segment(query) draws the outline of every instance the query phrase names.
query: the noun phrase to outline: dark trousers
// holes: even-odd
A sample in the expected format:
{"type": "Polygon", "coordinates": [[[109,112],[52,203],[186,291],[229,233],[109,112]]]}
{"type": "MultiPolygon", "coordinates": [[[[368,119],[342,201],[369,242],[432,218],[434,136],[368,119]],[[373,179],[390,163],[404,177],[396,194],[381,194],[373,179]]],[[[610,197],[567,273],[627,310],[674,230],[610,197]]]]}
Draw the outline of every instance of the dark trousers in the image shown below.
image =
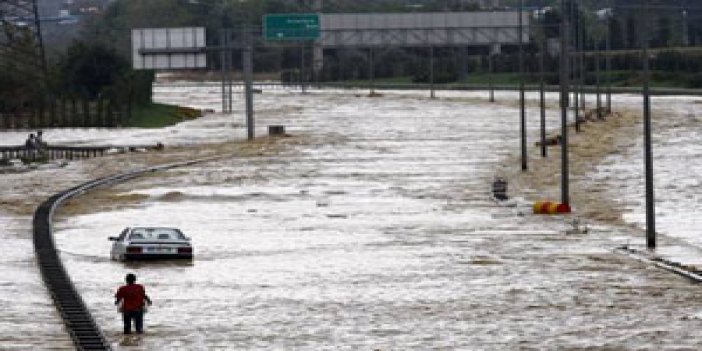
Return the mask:
{"type": "Polygon", "coordinates": [[[123,312],[124,334],[131,334],[131,321],[134,320],[135,328],[137,333],[143,333],[143,311],[139,310],[137,311],[127,311],[123,312]]]}

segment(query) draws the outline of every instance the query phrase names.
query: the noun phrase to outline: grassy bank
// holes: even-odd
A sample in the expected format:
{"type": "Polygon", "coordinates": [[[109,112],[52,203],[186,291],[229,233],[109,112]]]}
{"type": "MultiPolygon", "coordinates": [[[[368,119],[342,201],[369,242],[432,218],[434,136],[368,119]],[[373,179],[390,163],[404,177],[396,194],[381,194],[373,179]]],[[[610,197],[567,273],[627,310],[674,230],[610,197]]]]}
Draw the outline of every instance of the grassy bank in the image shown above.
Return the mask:
{"type": "Polygon", "coordinates": [[[131,117],[126,123],[125,127],[152,128],[158,128],[176,124],[183,121],[193,119],[202,116],[202,112],[195,109],[165,104],[154,103],[143,106],[136,106],[132,111],[131,117]]]}

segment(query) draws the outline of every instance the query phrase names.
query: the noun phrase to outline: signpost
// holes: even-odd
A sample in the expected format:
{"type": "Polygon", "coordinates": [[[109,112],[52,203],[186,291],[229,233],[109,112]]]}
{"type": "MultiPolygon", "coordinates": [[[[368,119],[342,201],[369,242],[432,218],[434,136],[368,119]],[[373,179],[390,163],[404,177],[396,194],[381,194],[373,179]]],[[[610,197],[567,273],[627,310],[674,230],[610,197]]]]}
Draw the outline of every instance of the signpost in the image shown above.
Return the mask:
{"type": "MultiPolygon", "coordinates": [[[[288,14],[269,14],[264,16],[263,21],[263,35],[265,40],[270,41],[313,41],[319,39],[320,35],[320,18],[319,14],[313,13],[290,13],[288,14]]],[[[301,64],[300,81],[302,93],[305,94],[305,67],[304,63],[305,49],[305,45],[301,44],[301,64]]]]}
{"type": "Polygon", "coordinates": [[[270,14],[264,16],[264,39],[269,41],[282,40],[317,40],[320,36],[320,21],[319,14],[313,13],[292,13],[290,14],[270,14]]]}
{"type": "Polygon", "coordinates": [[[204,27],[185,27],[183,28],[141,28],[132,30],[132,48],[133,68],[138,70],[145,69],[191,69],[206,68],[206,39],[204,27]]]}

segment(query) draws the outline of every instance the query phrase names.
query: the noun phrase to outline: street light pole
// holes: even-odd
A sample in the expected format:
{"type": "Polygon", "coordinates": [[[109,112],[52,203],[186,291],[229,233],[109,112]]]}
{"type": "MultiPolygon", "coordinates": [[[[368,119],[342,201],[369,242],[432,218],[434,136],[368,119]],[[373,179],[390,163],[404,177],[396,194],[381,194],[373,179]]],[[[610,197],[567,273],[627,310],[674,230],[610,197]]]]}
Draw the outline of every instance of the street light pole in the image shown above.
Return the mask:
{"type": "Polygon", "coordinates": [[[611,0],[608,0],[608,7],[606,15],[607,22],[606,37],[606,72],[607,88],[606,95],[607,115],[611,114],[612,110],[612,106],[611,95],[612,91],[611,82],[611,53],[610,55],[611,47],[611,25],[612,13],[611,0]]]}
{"type": "Polygon", "coordinates": [[[488,75],[489,97],[489,102],[495,102],[495,95],[494,90],[493,77],[495,66],[494,60],[496,55],[497,55],[496,51],[497,45],[493,43],[490,47],[490,52],[488,58],[488,75]]]}
{"type": "Polygon", "coordinates": [[[572,43],[575,50],[574,54],[572,56],[572,65],[570,71],[572,73],[574,89],[574,101],[575,123],[575,131],[580,133],[580,112],[579,108],[580,104],[580,98],[578,74],[578,49],[579,23],[574,1],[570,0],[570,13],[573,25],[573,34],[572,43]]]}
{"type": "Polygon", "coordinates": [[[582,15],[582,11],[578,11],[578,29],[579,33],[578,37],[579,55],[579,77],[580,105],[580,110],[584,114],[586,110],[586,80],[585,57],[585,38],[585,26],[584,19],[582,15]]]}
{"type": "Polygon", "coordinates": [[[600,61],[601,50],[600,52],[601,44],[601,38],[599,35],[600,31],[597,31],[598,34],[594,40],[595,46],[594,51],[595,49],[595,64],[596,86],[596,112],[598,119],[603,119],[602,110],[601,90],[600,67],[601,59],[600,61]]]}
{"type": "Polygon", "coordinates": [[[546,47],[545,43],[546,39],[545,26],[545,1],[541,0],[541,6],[542,16],[541,20],[542,26],[540,42],[540,126],[541,148],[541,157],[547,157],[546,134],[545,92],[544,72],[545,70],[545,52],[546,47]]]}
{"type": "Polygon", "coordinates": [[[435,70],[434,55],[434,47],[432,44],[429,48],[430,57],[429,64],[429,69],[430,75],[429,73],[430,83],[430,98],[433,99],[435,98],[435,75],[434,68],[435,70]]]}
{"type": "Polygon", "coordinates": [[[685,47],[689,45],[689,34],[688,36],[689,31],[687,19],[688,14],[686,9],[683,9],[681,15],[682,13],[682,45],[685,47]]]}
{"type": "MultiPolygon", "coordinates": [[[[227,110],[231,113],[233,110],[233,79],[232,75],[233,65],[233,50],[234,49],[230,48],[226,50],[227,82],[227,89],[228,89],[227,93],[228,105],[227,110]]],[[[229,39],[226,40],[229,41],[229,39]]]]}
{"type": "Polygon", "coordinates": [[[301,40],[300,45],[300,78],[301,90],[302,94],[306,94],[306,78],[307,72],[306,74],[305,59],[305,42],[301,40]]]}
{"type": "Polygon", "coordinates": [[[524,64],[523,33],[523,0],[520,0],[519,5],[519,18],[518,22],[519,28],[518,35],[519,33],[519,64],[520,78],[519,82],[520,98],[520,119],[521,141],[521,167],[522,171],[528,170],[527,151],[526,119],[525,100],[524,64]]]}
{"type": "MultiPolygon", "coordinates": [[[[227,113],[228,104],[227,103],[227,92],[226,88],[227,80],[226,55],[226,51],[223,49],[220,53],[221,82],[221,94],[222,112],[227,113]]],[[[227,29],[221,29],[219,33],[220,35],[219,41],[222,48],[225,48],[227,47],[226,37],[227,29]]]]}
{"type": "Polygon", "coordinates": [[[375,69],[374,54],[374,49],[371,45],[368,50],[368,66],[369,88],[369,93],[371,96],[375,94],[375,81],[374,83],[375,78],[375,74],[374,69],[375,69]]]}
{"type": "Polygon", "coordinates": [[[566,6],[566,0],[561,0],[562,18],[560,28],[561,43],[560,64],[560,96],[561,120],[561,202],[565,204],[569,204],[569,175],[568,152],[568,135],[567,122],[569,99],[569,77],[568,66],[570,58],[568,47],[569,40],[568,25],[568,17],[565,12],[566,6]]]}
{"type": "MultiPolygon", "coordinates": [[[[644,141],[645,175],[646,199],[646,236],[647,248],[651,249],[655,249],[656,245],[655,218],[654,187],[651,142],[651,119],[650,102],[649,79],[650,79],[648,49],[649,43],[649,31],[647,25],[643,25],[642,31],[643,41],[643,99],[644,121],[644,141]]],[[[648,0],[641,0],[643,4],[643,18],[647,18],[648,14],[648,0]]]]}
{"type": "Polygon", "coordinates": [[[242,53],[243,73],[245,84],[245,95],[246,113],[247,135],[248,139],[250,140],[254,139],[255,135],[253,96],[253,59],[252,61],[253,49],[247,32],[244,47],[242,53]]]}

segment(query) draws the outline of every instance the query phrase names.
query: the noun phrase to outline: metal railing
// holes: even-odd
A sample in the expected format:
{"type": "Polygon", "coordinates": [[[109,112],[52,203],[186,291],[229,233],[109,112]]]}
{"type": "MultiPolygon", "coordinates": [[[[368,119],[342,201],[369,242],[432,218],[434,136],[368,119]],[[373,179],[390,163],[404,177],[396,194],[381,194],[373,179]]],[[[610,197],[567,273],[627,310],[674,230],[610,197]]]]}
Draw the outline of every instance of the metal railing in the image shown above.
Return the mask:
{"type": "Polygon", "coordinates": [[[114,150],[131,151],[139,149],[150,149],[154,150],[162,148],[162,145],[156,144],[154,145],[113,146],[71,146],[49,145],[38,149],[28,148],[24,146],[0,146],[0,160],[4,160],[19,159],[27,161],[51,160],[60,159],[66,159],[70,160],[103,156],[109,150],[114,150]]]}

